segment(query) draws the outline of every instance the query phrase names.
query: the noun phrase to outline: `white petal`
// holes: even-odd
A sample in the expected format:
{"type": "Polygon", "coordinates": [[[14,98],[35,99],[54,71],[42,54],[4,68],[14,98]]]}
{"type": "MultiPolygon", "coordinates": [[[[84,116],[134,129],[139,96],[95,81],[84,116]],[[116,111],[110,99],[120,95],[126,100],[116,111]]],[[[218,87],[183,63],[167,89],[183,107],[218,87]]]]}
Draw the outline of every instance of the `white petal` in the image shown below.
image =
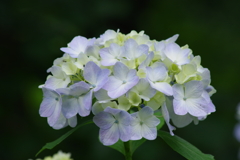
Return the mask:
{"type": "Polygon", "coordinates": [[[138,113],[140,120],[144,121],[149,118],[152,117],[153,113],[153,109],[147,106],[143,108],[139,111],[138,112],[138,113]]]}
{"type": "Polygon", "coordinates": [[[157,126],[160,122],[160,121],[156,116],[152,116],[144,120],[144,124],[145,124],[149,127],[153,128],[157,126]]]}
{"type": "Polygon", "coordinates": [[[132,125],[132,129],[131,140],[138,140],[142,138],[142,136],[141,132],[142,128],[139,122],[138,124],[137,124],[133,126],[132,125]]]}
{"type": "Polygon", "coordinates": [[[54,89],[63,88],[67,87],[67,86],[71,81],[69,77],[67,77],[64,79],[59,79],[52,76],[53,77],[48,78],[46,82],[45,83],[44,87],[54,89]]]}
{"type": "Polygon", "coordinates": [[[99,102],[100,103],[105,103],[111,100],[111,99],[108,95],[106,90],[102,89],[98,90],[98,91],[94,93],[94,95],[99,102]]]}

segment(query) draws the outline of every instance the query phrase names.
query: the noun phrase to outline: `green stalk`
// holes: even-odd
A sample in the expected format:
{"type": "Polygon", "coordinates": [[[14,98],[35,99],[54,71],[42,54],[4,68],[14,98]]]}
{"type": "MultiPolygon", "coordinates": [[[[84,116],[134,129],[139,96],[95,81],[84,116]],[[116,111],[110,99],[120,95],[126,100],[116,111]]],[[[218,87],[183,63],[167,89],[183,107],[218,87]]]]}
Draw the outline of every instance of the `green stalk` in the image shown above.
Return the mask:
{"type": "Polygon", "coordinates": [[[125,156],[125,160],[132,160],[132,156],[131,147],[130,148],[131,143],[130,142],[132,141],[126,141],[128,142],[124,142],[125,156]]]}

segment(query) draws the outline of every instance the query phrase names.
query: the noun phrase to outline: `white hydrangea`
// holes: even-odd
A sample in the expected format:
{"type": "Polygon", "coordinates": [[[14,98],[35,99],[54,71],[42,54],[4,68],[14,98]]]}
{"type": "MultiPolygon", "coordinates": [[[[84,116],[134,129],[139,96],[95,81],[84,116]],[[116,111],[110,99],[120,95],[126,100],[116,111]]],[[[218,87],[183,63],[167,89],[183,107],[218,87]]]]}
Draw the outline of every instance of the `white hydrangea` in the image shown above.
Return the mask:
{"type": "Polygon", "coordinates": [[[153,113],[160,111],[172,134],[175,127],[183,127],[194,121],[196,123],[200,120],[204,119],[210,114],[216,110],[210,98],[216,91],[211,84],[210,71],[202,66],[200,56],[194,56],[192,51],[188,45],[180,46],[175,42],[180,35],[177,34],[165,40],[158,41],[152,39],[142,31],[140,32],[132,31],[126,35],[118,31],[108,30],[98,38],[87,38],[80,36],[74,37],[69,44],[60,50],[64,52],[62,57],[56,59],[48,71],[51,75],[48,76],[46,82],[41,86],[44,96],[39,112],[42,117],[47,117],[49,125],[55,129],[60,129],[67,126],[76,127],[78,116],[84,117],[89,116],[91,112],[94,114],[94,121],[100,128],[100,140],[106,145],[114,144],[119,139],[126,141],[130,139],[139,139],[143,137],[151,140],[156,138],[157,131],[156,126],[162,122],[158,121],[153,113]],[[111,139],[114,135],[116,136],[112,142],[111,139]],[[151,136],[147,135],[151,130],[151,136]],[[136,132],[141,130],[141,134],[136,132]],[[129,136],[125,132],[130,133],[129,136]]]}

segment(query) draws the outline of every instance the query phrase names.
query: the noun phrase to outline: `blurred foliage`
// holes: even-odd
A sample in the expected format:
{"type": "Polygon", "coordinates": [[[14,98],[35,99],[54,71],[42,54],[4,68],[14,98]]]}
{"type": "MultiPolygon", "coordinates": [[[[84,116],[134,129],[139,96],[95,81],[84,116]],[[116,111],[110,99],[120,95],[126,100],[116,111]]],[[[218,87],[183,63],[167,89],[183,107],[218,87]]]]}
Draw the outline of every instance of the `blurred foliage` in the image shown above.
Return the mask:
{"type": "MultiPolygon", "coordinates": [[[[48,126],[46,119],[39,116],[38,111],[42,98],[42,92],[37,86],[43,84],[47,76],[46,70],[50,67],[55,59],[63,54],[58,48],[66,46],[74,36],[80,35],[88,38],[97,37],[108,29],[119,30],[124,33],[128,33],[132,30],[143,31],[153,39],[160,40],[165,39],[175,34],[181,34],[176,43],[182,45],[188,44],[193,51],[194,55],[200,55],[202,59],[202,65],[210,69],[212,78],[212,85],[218,90],[212,99],[218,110],[197,126],[192,124],[184,128],[175,130],[175,134],[185,139],[205,153],[213,154],[217,160],[236,159],[239,145],[233,136],[233,129],[236,122],[235,117],[236,107],[239,101],[240,86],[239,82],[240,36],[240,9],[239,11],[240,1],[235,0],[227,1],[222,0],[182,1],[175,0],[163,1],[154,0],[141,2],[132,0],[101,0],[76,1],[50,0],[35,1],[25,0],[1,0],[0,5],[0,25],[2,61],[1,66],[1,81],[0,85],[1,91],[0,111],[1,123],[1,148],[0,160],[12,160],[33,158],[37,151],[47,142],[55,140],[71,128],[67,128],[57,131],[48,126]]],[[[42,158],[48,155],[52,155],[58,151],[71,152],[74,159],[112,159],[119,160],[123,159],[122,155],[113,149],[103,146],[98,140],[98,129],[94,124],[82,128],[54,149],[45,151],[38,156],[42,158]]],[[[133,158],[138,160],[151,159],[184,159],[168,147],[160,138],[154,141],[148,141],[136,151],[133,158]]]]}

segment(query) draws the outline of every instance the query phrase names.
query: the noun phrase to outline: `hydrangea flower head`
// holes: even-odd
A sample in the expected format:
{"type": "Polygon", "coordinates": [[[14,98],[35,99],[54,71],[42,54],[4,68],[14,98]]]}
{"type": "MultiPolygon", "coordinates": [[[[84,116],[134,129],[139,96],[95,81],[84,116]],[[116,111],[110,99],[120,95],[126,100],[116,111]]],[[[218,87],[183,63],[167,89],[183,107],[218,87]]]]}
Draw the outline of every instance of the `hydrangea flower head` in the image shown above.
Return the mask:
{"type": "Polygon", "coordinates": [[[153,140],[157,137],[157,126],[165,121],[172,136],[174,129],[184,127],[192,122],[196,124],[216,110],[210,98],[216,91],[211,83],[210,71],[202,66],[200,56],[194,56],[188,45],[180,46],[175,42],[179,36],[178,34],[161,41],[153,40],[142,31],[140,32],[132,31],[128,34],[124,34],[119,31],[108,30],[97,38],[88,38],[80,36],[74,37],[69,44],[61,49],[64,53],[62,57],[56,59],[48,71],[49,75],[44,84],[39,87],[42,88],[44,97],[39,110],[40,116],[46,117],[50,126],[55,129],[60,129],[67,126],[76,127],[78,117],[85,117],[89,116],[93,113],[93,121],[100,129],[99,136],[101,142],[105,145],[112,145],[120,140],[124,142],[131,140],[138,140],[142,138],[153,140]],[[154,112],[159,112],[163,118],[155,117],[154,112]]]}

